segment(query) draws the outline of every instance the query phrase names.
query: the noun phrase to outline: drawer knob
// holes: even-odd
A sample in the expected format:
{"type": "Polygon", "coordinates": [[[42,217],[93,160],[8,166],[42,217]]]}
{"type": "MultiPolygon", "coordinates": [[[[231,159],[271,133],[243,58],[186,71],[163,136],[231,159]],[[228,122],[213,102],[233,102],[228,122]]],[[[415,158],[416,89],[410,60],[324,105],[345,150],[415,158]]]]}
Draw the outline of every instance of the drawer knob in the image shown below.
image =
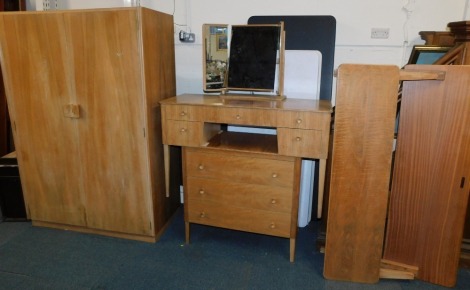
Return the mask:
{"type": "Polygon", "coordinates": [[[271,202],[271,204],[276,204],[277,203],[276,199],[272,199],[271,202]]]}
{"type": "Polygon", "coordinates": [[[204,169],[204,165],[200,164],[198,167],[199,170],[203,170],[204,169]]]}
{"type": "Polygon", "coordinates": [[[301,141],[302,140],[301,137],[296,137],[295,140],[297,141],[301,141]]]}
{"type": "Polygon", "coordinates": [[[181,132],[183,133],[187,131],[187,129],[185,128],[181,128],[180,131],[181,132]]]}
{"type": "Polygon", "coordinates": [[[301,124],[302,122],[302,118],[301,120],[300,118],[296,120],[297,125],[298,124],[301,124]]]}
{"type": "Polygon", "coordinates": [[[180,114],[180,116],[186,116],[187,113],[184,111],[183,110],[180,114]]]}
{"type": "Polygon", "coordinates": [[[241,118],[241,117],[238,113],[236,116],[237,121],[238,120],[242,119],[241,118]]]}
{"type": "Polygon", "coordinates": [[[278,174],[277,173],[273,173],[272,176],[272,178],[277,178],[278,176],[278,174]]]}
{"type": "Polygon", "coordinates": [[[274,223],[271,223],[270,226],[271,229],[275,229],[276,227],[274,223]]]}
{"type": "Polygon", "coordinates": [[[200,214],[200,218],[205,218],[206,217],[205,212],[201,212],[200,214]]]}
{"type": "Polygon", "coordinates": [[[200,189],[199,192],[199,194],[204,195],[202,194],[206,194],[205,193],[204,189],[200,189]]]}

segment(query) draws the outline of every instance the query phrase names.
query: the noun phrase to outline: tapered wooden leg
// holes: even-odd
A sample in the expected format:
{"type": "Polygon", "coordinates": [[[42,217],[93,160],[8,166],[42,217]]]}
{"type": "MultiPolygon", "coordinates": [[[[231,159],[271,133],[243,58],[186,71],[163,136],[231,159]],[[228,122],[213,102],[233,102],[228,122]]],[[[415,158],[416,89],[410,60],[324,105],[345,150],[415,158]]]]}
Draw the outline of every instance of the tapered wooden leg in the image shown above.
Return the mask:
{"type": "Polygon", "coordinates": [[[294,238],[290,238],[290,262],[294,262],[295,253],[295,249],[296,239],[294,238]]]}
{"type": "Polygon", "coordinates": [[[325,159],[319,159],[319,170],[318,191],[318,200],[317,213],[317,217],[319,220],[322,216],[322,210],[324,191],[325,182],[326,170],[326,166],[327,160],[325,159]]]}
{"type": "Polygon", "coordinates": [[[185,222],[185,240],[186,244],[189,244],[190,238],[190,224],[189,222],[185,222]]]}
{"type": "Polygon", "coordinates": [[[170,171],[169,173],[170,167],[170,162],[169,149],[169,145],[164,144],[163,146],[164,150],[164,165],[165,181],[166,197],[169,197],[170,193],[170,171]]]}

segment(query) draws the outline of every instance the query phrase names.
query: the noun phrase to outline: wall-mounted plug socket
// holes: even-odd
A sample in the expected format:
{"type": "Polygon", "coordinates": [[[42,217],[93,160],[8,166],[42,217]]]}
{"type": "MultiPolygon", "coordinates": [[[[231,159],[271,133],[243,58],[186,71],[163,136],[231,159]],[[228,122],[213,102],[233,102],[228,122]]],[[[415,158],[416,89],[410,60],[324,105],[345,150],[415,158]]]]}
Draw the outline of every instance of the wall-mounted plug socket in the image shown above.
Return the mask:
{"type": "Polygon", "coordinates": [[[179,34],[179,40],[182,42],[188,43],[192,43],[195,42],[195,35],[194,33],[190,33],[182,31],[180,31],[179,34]]]}
{"type": "Polygon", "coordinates": [[[374,39],[387,39],[389,38],[390,30],[389,28],[372,28],[371,31],[371,38],[374,39]]]}

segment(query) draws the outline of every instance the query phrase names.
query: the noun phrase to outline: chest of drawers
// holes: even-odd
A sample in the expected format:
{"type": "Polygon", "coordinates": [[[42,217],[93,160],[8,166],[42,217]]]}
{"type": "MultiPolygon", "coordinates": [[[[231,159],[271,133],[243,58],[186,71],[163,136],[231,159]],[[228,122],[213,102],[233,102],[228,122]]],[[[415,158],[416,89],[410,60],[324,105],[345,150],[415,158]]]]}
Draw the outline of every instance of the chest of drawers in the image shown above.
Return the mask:
{"type": "Polygon", "coordinates": [[[298,198],[298,189],[301,163],[300,158],[268,154],[232,152],[209,148],[196,148],[184,147],[183,151],[185,195],[185,217],[187,224],[187,239],[189,243],[189,223],[195,223],[275,236],[291,238],[291,246],[290,261],[294,260],[295,242],[297,230],[298,198]]]}

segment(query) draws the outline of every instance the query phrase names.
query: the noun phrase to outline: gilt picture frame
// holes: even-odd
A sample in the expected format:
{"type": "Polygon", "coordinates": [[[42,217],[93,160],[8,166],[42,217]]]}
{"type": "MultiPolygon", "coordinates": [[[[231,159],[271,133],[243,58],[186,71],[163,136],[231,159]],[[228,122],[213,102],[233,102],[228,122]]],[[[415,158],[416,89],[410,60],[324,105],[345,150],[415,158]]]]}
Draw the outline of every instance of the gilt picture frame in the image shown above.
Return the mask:
{"type": "Polygon", "coordinates": [[[444,46],[424,45],[415,45],[412,50],[408,63],[409,64],[432,64],[434,63],[448,52],[452,47],[450,46],[444,46]]]}

